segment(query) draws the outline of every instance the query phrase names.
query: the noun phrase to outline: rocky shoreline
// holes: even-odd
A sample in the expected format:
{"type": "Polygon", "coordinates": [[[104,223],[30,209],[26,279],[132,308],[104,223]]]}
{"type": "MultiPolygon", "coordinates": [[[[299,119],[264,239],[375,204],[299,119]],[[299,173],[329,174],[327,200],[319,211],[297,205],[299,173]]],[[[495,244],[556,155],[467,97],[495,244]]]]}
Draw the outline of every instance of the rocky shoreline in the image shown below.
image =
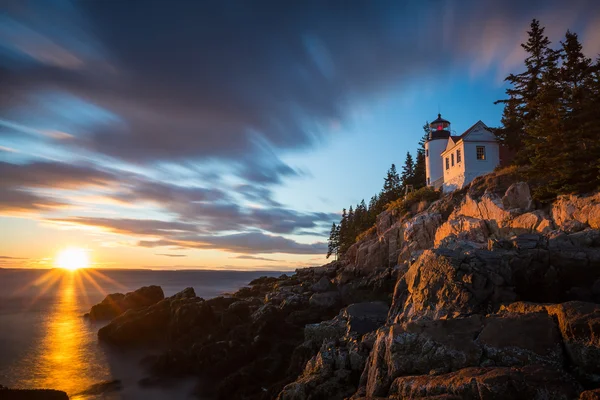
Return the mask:
{"type": "Polygon", "coordinates": [[[98,332],[99,340],[122,347],[162,345],[169,349],[162,354],[142,360],[149,373],[140,385],[158,385],[175,377],[192,376],[200,379],[195,395],[221,399],[505,399],[600,399],[600,194],[561,197],[551,204],[536,204],[530,196],[530,186],[510,173],[497,173],[476,179],[469,187],[431,203],[412,204],[410,213],[387,211],[378,216],[375,230],[352,246],[344,258],[321,267],[300,269],[290,276],[259,278],[231,295],[205,300],[196,296],[192,287],[166,299],[158,289],[141,288],[137,294],[119,295],[104,302],[120,304],[106,312],[106,304],[89,315],[116,316],[98,332]],[[122,302],[127,297],[141,301],[122,302]]]}

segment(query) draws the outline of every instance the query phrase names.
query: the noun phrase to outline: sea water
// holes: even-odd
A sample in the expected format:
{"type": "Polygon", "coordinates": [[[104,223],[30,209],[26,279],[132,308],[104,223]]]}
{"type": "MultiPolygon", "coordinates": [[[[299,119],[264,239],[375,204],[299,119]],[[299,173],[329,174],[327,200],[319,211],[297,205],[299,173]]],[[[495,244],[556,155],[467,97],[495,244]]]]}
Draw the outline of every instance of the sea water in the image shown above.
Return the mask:
{"type": "Polygon", "coordinates": [[[122,399],[142,398],[146,400],[169,398],[187,398],[196,382],[183,380],[172,387],[150,389],[141,387],[138,382],[145,375],[139,364],[142,354],[132,351],[126,352],[118,351],[98,342],[97,331],[107,323],[90,322],[82,316],[91,306],[99,302],[109,293],[132,291],[142,286],[160,285],[167,297],[187,287],[193,287],[199,297],[209,298],[238,289],[259,276],[278,276],[282,272],[246,271],[211,271],[205,270],[181,271],[125,270],[81,270],[73,272],[55,269],[49,270],[0,269],[0,384],[14,388],[50,388],[66,391],[74,400],[95,397],[76,395],[97,382],[119,379],[124,389],[99,398],[122,399]]]}

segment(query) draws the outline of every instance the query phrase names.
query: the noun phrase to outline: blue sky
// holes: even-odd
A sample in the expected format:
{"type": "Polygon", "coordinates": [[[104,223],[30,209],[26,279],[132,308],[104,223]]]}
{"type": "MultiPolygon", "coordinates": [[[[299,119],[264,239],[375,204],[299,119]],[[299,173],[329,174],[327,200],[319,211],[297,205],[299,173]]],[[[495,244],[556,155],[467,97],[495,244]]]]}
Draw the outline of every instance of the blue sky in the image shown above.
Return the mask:
{"type": "Polygon", "coordinates": [[[0,24],[0,266],[51,267],[57,252],[66,247],[84,247],[97,267],[288,269],[323,263],[327,232],[342,208],[378,193],[391,162],[401,166],[407,151],[415,152],[425,121],[434,119],[439,110],[459,134],[480,119],[490,126],[498,126],[502,108],[492,103],[504,95],[503,77],[520,69],[524,55],[520,46],[532,17],[539,18],[555,44],[568,28],[578,32],[590,57],[600,53],[600,8],[597,2],[440,0],[397,2],[276,2],[272,1],[178,2],[36,1],[4,0],[0,24]]]}

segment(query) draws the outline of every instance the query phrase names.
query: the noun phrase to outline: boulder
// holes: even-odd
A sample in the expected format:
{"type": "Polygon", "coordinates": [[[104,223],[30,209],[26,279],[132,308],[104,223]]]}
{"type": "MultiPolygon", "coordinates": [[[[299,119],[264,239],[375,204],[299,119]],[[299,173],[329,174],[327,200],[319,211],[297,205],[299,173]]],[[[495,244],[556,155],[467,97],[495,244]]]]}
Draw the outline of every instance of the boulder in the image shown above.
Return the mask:
{"type": "Polygon", "coordinates": [[[583,196],[569,195],[561,196],[553,203],[552,210],[552,216],[555,222],[559,226],[567,226],[568,221],[575,220],[582,224],[587,225],[595,229],[600,229],[600,192],[590,196],[583,196]]]}
{"type": "Polygon", "coordinates": [[[276,400],[316,400],[321,399],[342,400],[350,396],[355,392],[356,388],[351,379],[352,373],[349,352],[346,348],[337,346],[334,341],[325,341],[321,347],[318,354],[307,362],[306,366],[301,376],[295,381],[285,386],[278,396],[276,400]]]}
{"type": "Polygon", "coordinates": [[[496,367],[492,368],[467,368],[447,374],[432,376],[428,375],[400,377],[394,381],[390,390],[390,395],[405,400],[437,398],[444,395],[456,396],[461,399],[493,400],[504,399],[527,400],[536,399],[559,400],[570,400],[576,398],[580,390],[578,383],[571,377],[562,371],[537,365],[532,365],[519,368],[496,367]]]}
{"type": "Polygon", "coordinates": [[[423,212],[415,216],[407,221],[404,226],[402,243],[404,244],[399,254],[398,260],[398,264],[410,261],[413,255],[417,252],[434,247],[436,231],[443,222],[442,213],[437,213],[423,212]]]}
{"type": "Polygon", "coordinates": [[[529,185],[525,182],[518,182],[511,185],[506,191],[502,199],[502,203],[505,209],[509,210],[512,209],[517,209],[522,212],[530,211],[533,207],[533,202],[530,191],[529,185]]]}
{"type": "Polygon", "coordinates": [[[451,218],[438,228],[435,234],[434,246],[438,247],[444,238],[451,236],[455,236],[457,239],[482,243],[487,243],[487,239],[489,235],[486,225],[484,221],[476,218],[463,216],[462,215],[451,218]]]}
{"type": "Polygon", "coordinates": [[[0,385],[0,398],[4,400],[68,400],[69,398],[66,392],[52,389],[11,389],[4,386],[0,385]]]}
{"type": "Polygon", "coordinates": [[[341,310],[337,316],[331,320],[324,321],[319,323],[306,325],[304,329],[304,336],[306,341],[312,341],[316,343],[321,343],[327,339],[347,339],[353,337],[360,339],[363,335],[374,331],[380,327],[385,323],[388,311],[388,307],[385,303],[379,302],[365,302],[353,304],[341,310]]]}
{"type": "Polygon", "coordinates": [[[107,325],[101,328],[98,332],[99,339],[112,344],[124,346],[132,346],[145,345],[157,342],[163,341],[166,337],[171,316],[170,301],[165,299],[151,306],[137,310],[131,309],[115,318],[107,325]]]}
{"type": "Polygon", "coordinates": [[[600,400],[600,389],[594,389],[592,390],[587,390],[581,393],[579,397],[579,400],[600,400]]]}
{"type": "Polygon", "coordinates": [[[478,365],[482,355],[482,349],[473,341],[483,327],[482,317],[473,316],[467,318],[429,321],[423,320],[408,323],[403,325],[397,324],[380,329],[377,334],[377,339],[368,361],[365,371],[366,377],[366,396],[385,396],[393,380],[398,376],[427,374],[431,371],[438,373],[443,373],[478,365]]]}
{"type": "Polygon", "coordinates": [[[509,221],[508,228],[501,230],[508,232],[503,236],[519,235],[525,233],[549,233],[554,227],[554,225],[550,218],[541,210],[537,210],[522,214],[509,221]]]}
{"type": "Polygon", "coordinates": [[[152,286],[146,286],[124,295],[120,293],[109,294],[101,303],[93,306],[87,316],[92,320],[96,320],[111,319],[130,309],[138,309],[152,305],[165,298],[161,286],[152,286]]]}
{"type": "Polygon", "coordinates": [[[309,300],[309,304],[314,307],[323,308],[333,308],[339,305],[341,299],[340,294],[336,291],[330,291],[322,293],[316,293],[311,296],[309,300]]]}
{"type": "Polygon", "coordinates": [[[320,293],[330,291],[334,289],[334,286],[329,278],[322,276],[316,283],[311,286],[311,290],[314,292],[320,293]]]}
{"type": "Polygon", "coordinates": [[[513,217],[515,213],[505,209],[502,199],[493,193],[487,192],[481,198],[477,200],[468,195],[464,199],[460,206],[454,210],[450,218],[461,215],[478,219],[485,220],[490,234],[498,234],[500,228],[505,227],[513,217]]]}
{"type": "Polygon", "coordinates": [[[592,303],[588,303],[575,301],[554,305],[546,306],[548,313],[557,318],[558,323],[563,339],[569,359],[576,369],[576,373],[585,379],[596,384],[600,384],[600,344],[600,305],[592,303]]]}
{"type": "Polygon", "coordinates": [[[563,355],[561,335],[553,319],[547,313],[535,313],[526,315],[493,315],[485,318],[483,329],[475,342],[482,347],[485,360],[482,365],[505,366],[523,366],[533,364],[546,364],[556,367],[561,367],[563,363],[563,355]]]}
{"type": "Polygon", "coordinates": [[[375,330],[384,324],[387,318],[389,307],[384,302],[365,302],[353,304],[341,310],[340,315],[346,321],[346,335],[356,334],[360,337],[365,334],[375,330]]]}
{"type": "Polygon", "coordinates": [[[405,285],[397,286],[393,301],[392,308],[395,312],[390,314],[390,321],[398,322],[425,318],[430,319],[451,318],[478,313],[485,313],[490,304],[492,305],[515,300],[515,295],[509,283],[511,278],[511,270],[501,262],[502,256],[493,251],[481,250],[468,252],[441,249],[426,250],[408,270],[404,276],[405,285]]]}
{"type": "Polygon", "coordinates": [[[112,380],[110,381],[105,381],[97,383],[92,385],[86,389],[76,394],[76,398],[80,397],[85,398],[88,396],[100,396],[104,397],[108,393],[119,391],[123,389],[122,381],[118,380],[112,380]]]}

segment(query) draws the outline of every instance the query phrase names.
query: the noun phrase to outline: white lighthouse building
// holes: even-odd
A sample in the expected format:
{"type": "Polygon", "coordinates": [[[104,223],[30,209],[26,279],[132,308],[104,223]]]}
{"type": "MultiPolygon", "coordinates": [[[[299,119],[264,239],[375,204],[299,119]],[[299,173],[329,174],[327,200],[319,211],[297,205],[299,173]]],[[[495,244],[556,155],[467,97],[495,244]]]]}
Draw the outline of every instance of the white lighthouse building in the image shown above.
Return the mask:
{"type": "Polygon", "coordinates": [[[425,144],[426,162],[426,173],[427,185],[437,189],[442,188],[444,192],[449,192],[463,187],[469,183],[476,177],[492,172],[500,163],[500,147],[494,135],[482,121],[477,122],[462,134],[457,136],[451,134],[450,122],[444,119],[438,113],[438,118],[429,124],[430,132],[425,144]]]}

